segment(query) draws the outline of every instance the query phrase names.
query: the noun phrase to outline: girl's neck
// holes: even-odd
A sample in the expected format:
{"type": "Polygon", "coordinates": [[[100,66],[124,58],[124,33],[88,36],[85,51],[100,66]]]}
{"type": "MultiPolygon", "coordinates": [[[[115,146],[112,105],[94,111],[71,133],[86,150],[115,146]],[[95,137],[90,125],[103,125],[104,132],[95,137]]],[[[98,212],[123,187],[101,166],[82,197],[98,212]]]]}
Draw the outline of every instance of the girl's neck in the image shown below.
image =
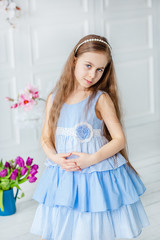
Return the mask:
{"type": "Polygon", "coordinates": [[[65,103],[70,104],[72,104],[83,101],[85,99],[92,93],[89,91],[80,90],[76,89],[77,90],[74,90],[66,100],[65,103]]]}
{"type": "Polygon", "coordinates": [[[72,93],[79,94],[84,94],[85,96],[90,94],[92,92],[86,88],[82,87],[78,85],[78,86],[75,87],[72,93]]]}
{"type": "Polygon", "coordinates": [[[72,96],[76,95],[77,97],[84,98],[88,97],[91,93],[91,91],[87,90],[82,90],[76,89],[78,90],[74,90],[71,95],[74,95],[72,96]]]}

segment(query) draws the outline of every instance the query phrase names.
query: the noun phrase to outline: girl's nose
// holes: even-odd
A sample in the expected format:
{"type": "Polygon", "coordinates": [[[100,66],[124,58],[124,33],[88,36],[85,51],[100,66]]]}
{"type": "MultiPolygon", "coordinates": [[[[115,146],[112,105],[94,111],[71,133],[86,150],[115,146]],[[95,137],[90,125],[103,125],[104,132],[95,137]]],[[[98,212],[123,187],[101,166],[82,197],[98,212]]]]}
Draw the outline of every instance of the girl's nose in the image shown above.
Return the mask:
{"type": "Polygon", "coordinates": [[[89,78],[92,79],[95,77],[95,71],[94,70],[90,70],[89,73],[89,78]]]}

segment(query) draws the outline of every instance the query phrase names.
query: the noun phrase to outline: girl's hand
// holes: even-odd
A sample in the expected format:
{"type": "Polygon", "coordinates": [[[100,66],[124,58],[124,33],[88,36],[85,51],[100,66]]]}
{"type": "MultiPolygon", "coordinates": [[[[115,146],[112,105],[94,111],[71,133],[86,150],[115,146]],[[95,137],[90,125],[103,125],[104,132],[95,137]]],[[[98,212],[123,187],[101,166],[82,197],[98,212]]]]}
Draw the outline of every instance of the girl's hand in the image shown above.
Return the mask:
{"type": "Polygon", "coordinates": [[[54,161],[57,164],[63,169],[65,169],[67,171],[77,171],[81,169],[76,165],[76,162],[72,159],[67,159],[65,158],[71,156],[72,153],[61,153],[59,154],[55,154],[54,161]]]}
{"type": "Polygon", "coordinates": [[[75,155],[79,157],[75,159],[71,159],[75,162],[76,162],[77,166],[79,166],[81,170],[82,169],[83,169],[88,167],[94,164],[92,156],[92,154],[90,154],[79,152],[73,152],[70,154],[75,155]]]}

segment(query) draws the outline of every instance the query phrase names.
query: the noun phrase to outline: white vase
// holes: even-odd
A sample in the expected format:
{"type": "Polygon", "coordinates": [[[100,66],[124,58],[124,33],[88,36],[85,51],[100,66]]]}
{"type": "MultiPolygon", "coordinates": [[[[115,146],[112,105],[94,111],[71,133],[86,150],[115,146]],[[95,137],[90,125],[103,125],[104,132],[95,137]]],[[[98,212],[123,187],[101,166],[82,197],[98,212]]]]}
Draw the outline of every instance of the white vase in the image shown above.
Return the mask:
{"type": "Polygon", "coordinates": [[[15,120],[15,124],[20,128],[26,128],[26,127],[30,128],[34,128],[41,125],[42,118],[44,111],[45,102],[43,101],[39,101],[36,105],[35,104],[31,110],[23,110],[23,108],[17,108],[15,120]]]}

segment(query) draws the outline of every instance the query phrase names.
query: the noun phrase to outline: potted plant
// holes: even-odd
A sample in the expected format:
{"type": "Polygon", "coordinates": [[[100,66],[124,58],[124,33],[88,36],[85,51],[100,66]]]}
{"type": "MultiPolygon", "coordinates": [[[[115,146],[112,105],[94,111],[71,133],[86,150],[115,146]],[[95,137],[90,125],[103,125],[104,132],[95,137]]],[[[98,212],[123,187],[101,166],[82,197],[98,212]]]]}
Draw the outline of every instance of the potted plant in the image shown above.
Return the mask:
{"type": "Polygon", "coordinates": [[[33,107],[35,105],[40,101],[45,101],[44,99],[39,97],[39,92],[38,88],[33,86],[29,83],[28,83],[26,87],[19,93],[18,94],[16,99],[14,99],[10,97],[6,97],[4,98],[8,101],[10,101],[14,104],[11,105],[11,109],[20,108],[21,108],[25,111],[30,111],[33,107]]]}
{"type": "Polygon", "coordinates": [[[39,96],[39,89],[36,87],[28,83],[25,88],[18,93],[16,99],[9,97],[5,97],[5,98],[7,101],[12,102],[11,109],[15,109],[16,113],[15,123],[21,128],[32,127],[34,127],[38,125],[38,123],[40,123],[42,115],[42,111],[44,106],[45,99],[44,99],[39,96]]]}
{"type": "Polygon", "coordinates": [[[15,203],[17,198],[21,198],[24,197],[24,192],[22,192],[21,197],[17,197],[18,195],[19,190],[23,191],[22,190],[19,185],[27,181],[30,183],[34,182],[38,179],[34,176],[38,173],[37,168],[38,170],[39,166],[35,164],[32,164],[33,160],[33,158],[28,157],[26,161],[26,164],[22,157],[18,156],[15,160],[10,160],[3,163],[3,160],[0,161],[0,216],[5,216],[14,214],[16,211],[16,207],[15,203]],[[17,187],[17,191],[15,196],[14,198],[13,187],[17,187]]]}

